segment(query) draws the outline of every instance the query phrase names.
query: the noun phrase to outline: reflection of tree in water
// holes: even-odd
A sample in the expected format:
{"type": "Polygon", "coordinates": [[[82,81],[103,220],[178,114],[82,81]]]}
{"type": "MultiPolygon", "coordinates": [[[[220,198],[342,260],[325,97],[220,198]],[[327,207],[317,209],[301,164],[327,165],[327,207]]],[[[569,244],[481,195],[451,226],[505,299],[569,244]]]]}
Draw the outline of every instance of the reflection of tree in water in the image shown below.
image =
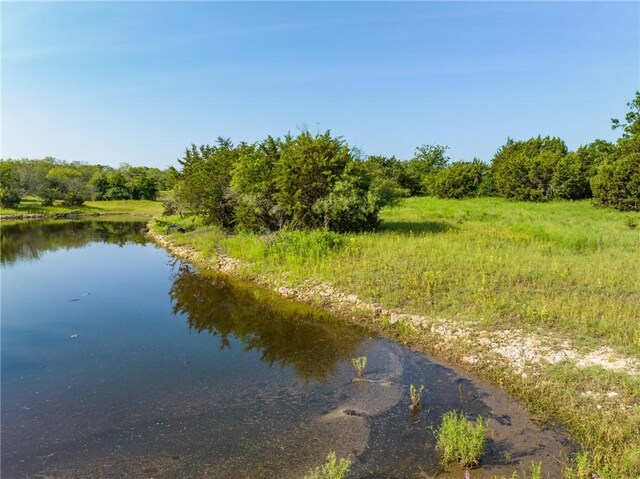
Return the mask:
{"type": "Polygon", "coordinates": [[[70,221],[56,220],[48,222],[25,222],[2,226],[0,233],[1,252],[0,257],[2,264],[10,264],[21,259],[37,259],[42,252],[57,250],[63,248],[75,248],[83,246],[90,242],[101,242],[122,245],[129,243],[145,244],[144,236],[140,233],[140,229],[145,226],[145,222],[89,220],[70,221]]]}
{"type": "Polygon", "coordinates": [[[224,275],[215,274],[207,275],[197,274],[189,267],[181,266],[169,293],[174,303],[174,314],[181,313],[187,316],[189,327],[199,332],[207,331],[214,336],[221,336],[221,348],[230,347],[230,335],[240,340],[247,350],[255,349],[262,352],[262,360],[270,365],[291,366],[301,379],[324,381],[332,375],[338,363],[351,358],[363,338],[356,328],[346,326],[334,317],[305,305],[283,300],[269,291],[239,283],[224,275]]]}

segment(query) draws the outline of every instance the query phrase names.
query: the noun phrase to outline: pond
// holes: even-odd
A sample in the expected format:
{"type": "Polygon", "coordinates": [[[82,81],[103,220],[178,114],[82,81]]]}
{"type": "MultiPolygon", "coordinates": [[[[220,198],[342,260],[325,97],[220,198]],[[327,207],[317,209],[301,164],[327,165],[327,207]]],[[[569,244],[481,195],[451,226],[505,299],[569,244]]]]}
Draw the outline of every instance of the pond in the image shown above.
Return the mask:
{"type": "Polygon", "coordinates": [[[89,221],[27,222],[2,226],[2,324],[1,363],[2,477],[52,477],[301,478],[312,467],[322,463],[330,450],[355,459],[349,477],[463,477],[464,469],[443,469],[433,433],[445,411],[462,409],[472,417],[488,417],[491,432],[481,468],[472,472],[476,478],[514,470],[520,461],[541,460],[552,476],[570,446],[558,431],[536,427],[507,395],[403,345],[374,335],[310,306],[283,300],[270,292],[220,274],[198,272],[147,241],[140,232],[144,222],[96,219],[89,221]],[[409,384],[425,384],[424,407],[415,415],[410,409],[409,384]],[[351,358],[368,356],[364,380],[356,380],[351,358]]]}

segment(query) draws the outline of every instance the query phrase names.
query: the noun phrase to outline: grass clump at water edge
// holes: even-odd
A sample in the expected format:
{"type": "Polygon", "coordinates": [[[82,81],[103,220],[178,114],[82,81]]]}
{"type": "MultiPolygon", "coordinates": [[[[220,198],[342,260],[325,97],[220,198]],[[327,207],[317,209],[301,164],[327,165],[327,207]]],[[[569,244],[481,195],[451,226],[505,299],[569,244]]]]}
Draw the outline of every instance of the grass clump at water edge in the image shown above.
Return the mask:
{"type": "Polygon", "coordinates": [[[342,479],[346,476],[350,469],[351,461],[345,458],[338,459],[335,452],[331,451],[327,456],[325,464],[317,467],[309,472],[305,478],[306,479],[342,479]]]}
{"type": "Polygon", "coordinates": [[[436,430],[436,440],[437,448],[443,453],[443,461],[446,463],[456,462],[463,466],[469,467],[478,465],[481,457],[484,451],[487,431],[487,421],[482,418],[478,418],[474,423],[463,413],[458,413],[454,411],[449,411],[443,415],[440,428],[436,430]]]}

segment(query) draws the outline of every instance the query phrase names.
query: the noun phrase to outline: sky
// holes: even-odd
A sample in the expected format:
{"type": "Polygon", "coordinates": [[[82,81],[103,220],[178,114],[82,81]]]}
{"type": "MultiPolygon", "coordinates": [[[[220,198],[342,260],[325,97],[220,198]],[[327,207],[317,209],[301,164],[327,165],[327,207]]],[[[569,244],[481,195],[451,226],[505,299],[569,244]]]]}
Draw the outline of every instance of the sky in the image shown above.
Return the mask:
{"type": "Polygon", "coordinates": [[[610,129],[612,117],[622,118],[636,90],[640,89],[640,2],[261,2],[257,3],[179,2],[1,2],[1,154],[3,158],[46,157],[116,166],[122,163],[162,167],[176,164],[188,145],[213,143],[218,136],[251,142],[307,128],[313,132],[329,130],[366,154],[382,154],[408,160],[420,144],[447,145],[452,160],[470,160],[475,156],[487,162],[507,138],[524,139],[539,135],[560,136],[572,150],[597,138],[615,140],[620,134],[610,129]]]}

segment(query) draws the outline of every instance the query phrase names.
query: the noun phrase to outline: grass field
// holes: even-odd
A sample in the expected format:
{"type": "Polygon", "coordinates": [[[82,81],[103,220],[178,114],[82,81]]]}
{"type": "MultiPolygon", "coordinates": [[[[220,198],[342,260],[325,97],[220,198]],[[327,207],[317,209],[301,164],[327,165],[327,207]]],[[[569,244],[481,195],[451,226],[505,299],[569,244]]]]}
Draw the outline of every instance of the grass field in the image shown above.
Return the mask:
{"type": "MultiPolygon", "coordinates": [[[[605,345],[633,358],[640,358],[640,229],[632,227],[640,221],[640,215],[593,208],[590,202],[519,203],[490,198],[463,200],[440,200],[432,198],[412,198],[383,212],[384,222],[380,231],[373,233],[337,235],[324,232],[293,233],[263,236],[248,234],[226,236],[214,228],[199,226],[182,235],[173,235],[173,240],[215,256],[217,249],[249,263],[245,274],[270,278],[279,283],[295,285],[310,280],[324,281],[345,292],[357,294],[361,299],[406,312],[453,319],[482,330],[517,329],[568,339],[588,351],[605,345]]],[[[502,385],[524,401],[539,418],[559,420],[589,453],[581,478],[596,472],[606,479],[616,477],[640,478],[640,381],[637,376],[561,363],[539,369],[535,380],[511,377],[508,371],[498,368],[483,375],[502,385]],[[602,397],[614,390],[623,402],[594,401],[593,397],[602,397]]],[[[420,342],[408,334],[398,333],[399,338],[420,342]]]]}
{"type": "Polygon", "coordinates": [[[71,212],[84,213],[119,214],[126,214],[144,216],[158,216],[163,212],[163,207],[161,201],[136,200],[94,201],[86,201],[83,206],[75,207],[67,207],[63,206],[58,202],[51,206],[41,206],[39,198],[33,197],[24,197],[17,208],[0,208],[0,215],[50,214],[55,214],[71,212]]]}

